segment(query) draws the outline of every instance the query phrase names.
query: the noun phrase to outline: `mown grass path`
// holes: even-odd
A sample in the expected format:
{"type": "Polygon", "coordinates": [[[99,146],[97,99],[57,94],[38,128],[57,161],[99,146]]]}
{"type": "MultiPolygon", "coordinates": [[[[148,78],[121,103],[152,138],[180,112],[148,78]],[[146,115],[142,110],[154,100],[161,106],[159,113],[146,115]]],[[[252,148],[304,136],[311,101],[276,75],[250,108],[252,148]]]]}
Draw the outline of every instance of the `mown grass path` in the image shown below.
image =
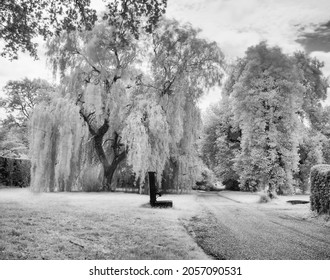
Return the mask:
{"type": "Polygon", "coordinates": [[[251,195],[242,196],[242,194],[236,194],[225,192],[220,192],[219,194],[205,193],[201,193],[197,196],[196,201],[203,210],[199,215],[193,217],[190,222],[188,228],[200,246],[209,254],[218,259],[279,259],[286,260],[309,259],[330,259],[330,229],[329,224],[325,223],[320,219],[313,218],[312,214],[309,210],[309,204],[301,205],[292,205],[285,202],[285,197],[268,204],[261,204],[257,203],[257,199],[251,195]]]}

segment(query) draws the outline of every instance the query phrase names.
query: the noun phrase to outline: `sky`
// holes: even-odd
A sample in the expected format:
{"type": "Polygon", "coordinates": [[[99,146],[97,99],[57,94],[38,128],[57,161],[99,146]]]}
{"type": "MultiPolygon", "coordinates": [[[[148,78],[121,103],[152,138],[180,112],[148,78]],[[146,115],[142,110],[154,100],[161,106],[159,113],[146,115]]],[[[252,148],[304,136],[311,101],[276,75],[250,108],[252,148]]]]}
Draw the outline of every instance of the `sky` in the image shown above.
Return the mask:
{"type": "MultiPolygon", "coordinates": [[[[260,42],[266,40],[269,45],[279,45],[285,53],[291,53],[298,50],[304,50],[326,63],[323,72],[326,76],[330,76],[330,0],[324,0],[168,0],[167,17],[174,18],[183,22],[189,22],[195,27],[202,29],[201,36],[211,41],[216,41],[224,53],[227,60],[232,62],[235,58],[243,56],[247,48],[260,42]]],[[[0,90],[8,80],[15,80],[25,78],[43,78],[52,82],[52,75],[50,69],[46,65],[46,59],[43,53],[45,49],[41,47],[39,51],[40,60],[35,61],[26,54],[20,55],[19,60],[12,62],[0,57],[0,90]]],[[[204,111],[208,105],[220,99],[220,89],[214,89],[201,100],[200,106],[204,111]]],[[[92,4],[97,10],[101,10],[105,3],[101,0],[92,0],[92,4]]]]}

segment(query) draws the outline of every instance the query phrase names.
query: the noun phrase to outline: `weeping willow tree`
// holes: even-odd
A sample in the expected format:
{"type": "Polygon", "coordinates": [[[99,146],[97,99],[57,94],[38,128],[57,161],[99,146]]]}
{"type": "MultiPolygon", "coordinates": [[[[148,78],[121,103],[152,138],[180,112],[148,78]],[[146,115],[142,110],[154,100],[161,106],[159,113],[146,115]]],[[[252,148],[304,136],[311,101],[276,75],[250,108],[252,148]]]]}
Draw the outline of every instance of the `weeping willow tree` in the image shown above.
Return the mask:
{"type": "Polygon", "coordinates": [[[223,56],[217,45],[198,38],[198,32],[189,26],[181,26],[175,21],[163,20],[152,33],[143,31],[137,36],[122,24],[117,25],[106,21],[100,22],[90,31],[65,33],[48,43],[48,54],[55,73],[60,72],[63,90],[50,106],[42,105],[35,110],[31,124],[32,185],[36,190],[59,191],[81,190],[87,173],[91,173],[100,180],[100,189],[110,189],[114,174],[119,164],[125,160],[142,183],[147,171],[156,171],[159,184],[169,161],[174,159],[178,164],[179,179],[177,185],[188,184],[182,177],[184,172],[192,176],[188,181],[194,180],[194,167],[198,161],[196,149],[194,149],[195,141],[198,136],[200,117],[196,103],[204,89],[219,83],[222,77],[223,56]]]}
{"type": "Polygon", "coordinates": [[[85,168],[89,167],[92,163],[91,148],[88,144],[88,130],[83,128],[83,124],[79,116],[79,108],[64,98],[58,98],[49,105],[41,104],[35,109],[31,121],[30,157],[32,162],[31,171],[31,185],[34,190],[45,191],[64,191],[79,190],[83,185],[85,168]]]}
{"type": "Polygon", "coordinates": [[[206,90],[216,85],[220,85],[223,77],[223,54],[216,43],[199,38],[199,30],[194,29],[191,25],[187,24],[181,25],[175,20],[167,20],[154,32],[152,37],[151,62],[150,62],[154,80],[154,88],[158,88],[158,93],[160,97],[160,103],[166,114],[167,121],[170,128],[169,132],[170,142],[169,148],[170,155],[166,162],[166,168],[163,174],[163,187],[172,188],[177,192],[181,192],[189,190],[195,185],[196,180],[201,174],[202,163],[198,154],[198,148],[196,142],[200,136],[201,130],[201,120],[200,111],[197,105],[199,99],[206,90]]]}

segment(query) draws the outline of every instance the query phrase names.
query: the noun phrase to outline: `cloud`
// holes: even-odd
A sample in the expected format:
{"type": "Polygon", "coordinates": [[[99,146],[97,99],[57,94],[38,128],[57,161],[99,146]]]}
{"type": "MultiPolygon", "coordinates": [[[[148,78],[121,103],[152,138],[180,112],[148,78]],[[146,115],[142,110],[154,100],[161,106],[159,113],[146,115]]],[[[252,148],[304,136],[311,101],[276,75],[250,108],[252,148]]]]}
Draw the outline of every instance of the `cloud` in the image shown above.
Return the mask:
{"type": "Polygon", "coordinates": [[[247,48],[263,40],[267,40],[272,45],[279,45],[286,52],[292,52],[303,47],[295,41],[298,35],[298,29],[302,26],[307,26],[312,23],[317,24],[329,19],[329,14],[330,2],[326,0],[311,1],[307,0],[232,0],[228,1],[224,0],[211,1],[207,0],[183,0],[179,1],[169,0],[167,14],[168,16],[191,22],[195,26],[203,29],[203,35],[218,42],[227,56],[242,56],[247,48]]]}
{"type": "Polygon", "coordinates": [[[46,59],[43,53],[45,49],[41,47],[38,53],[40,59],[35,61],[32,57],[25,53],[19,53],[19,59],[11,61],[7,59],[0,57],[0,96],[3,96],[2,89],[9,80],[17,80],[22,79],[26,77],[32,79],[36,78],[40,78],[45,79],[51,82],[52,80],[52,74],[49,68],[46,67],[46,59]]]}
{"type": "Polygon", "coordinates": [[[306,51],[306,52],[311,53],[309,52],[317,51],[330,52],[330,21],[328,21],[328,22],[317,25],[310,26],[309,30],[303,27],[302,32],[298,39],[296,41],[303,45],[306,51]]]}

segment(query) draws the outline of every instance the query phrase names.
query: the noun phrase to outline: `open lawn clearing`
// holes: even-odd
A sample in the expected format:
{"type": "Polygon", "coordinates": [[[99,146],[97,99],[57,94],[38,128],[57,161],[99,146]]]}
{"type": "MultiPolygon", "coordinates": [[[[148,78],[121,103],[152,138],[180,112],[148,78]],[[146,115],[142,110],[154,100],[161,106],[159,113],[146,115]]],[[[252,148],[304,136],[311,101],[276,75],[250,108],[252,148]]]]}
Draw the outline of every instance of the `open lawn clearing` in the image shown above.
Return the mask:
{"type": "Polygon", "coordinates": [[[303,196],[283,197],[266,204],[262,204],[252,201],[258,196],[249,193],[219,192],[218,194],[206,193],[199,193],[197,202],[203,209],[200,214],[193,217],[186,226],[201,247],[209,254],[218,259],[286,259],[290,260],[299,259],[330,259],[330,224],[322,218],[315,218],[309,209],[309,204],[293,205],[285,201],[295,198],[301,199],[303,196]]]}
{"type": "Polygon", "coordinates": [[[257,194],[224,191],[220,192],[200,192],[190,195],[169,195],[164,198],[174,200],[174,209],[152,209],[148,204],[149,197],[144,195],[117,193],[41,193],[35,194],[26,189],[1,189],[0,194],[0,259],[205,259],[209,258],[228,259],[330,259],[330,222],[320,218],[313,217],[308,204],[293,205],[285,201],[294,199],[307,200],[307,196],[282,197],[266,204],[259,204],[257,194]]]}
{"type": "Polygon", "coordinates": [[[144,195],[116,193],[33,193],[28,189],[0,189],[0,259],[205,259],[209,258],[198,246],[182,225],[181,219],[188,219],[199,211],[193,195],[170,195],[166,198],[174,201],[174,209],[153,209],[148,206],[149,197],[144,195]]]}

